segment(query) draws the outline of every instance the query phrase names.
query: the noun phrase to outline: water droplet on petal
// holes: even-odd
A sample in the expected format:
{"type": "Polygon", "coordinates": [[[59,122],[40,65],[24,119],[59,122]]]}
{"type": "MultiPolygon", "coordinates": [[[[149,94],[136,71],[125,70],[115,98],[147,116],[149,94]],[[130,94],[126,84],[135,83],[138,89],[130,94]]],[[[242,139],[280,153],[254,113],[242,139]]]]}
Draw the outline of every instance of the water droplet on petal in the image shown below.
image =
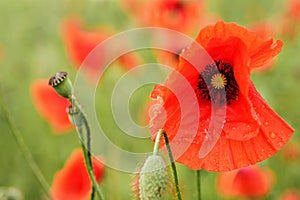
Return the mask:
{"type": "Polygon", "coordinates": [[[278,145],[280,149],[283,145],[283,142],[279,142],[278,145]]]}
{"type": "Polygon", "coordinates": [[[276,134],[273,132],[270,133],[270,138],[275,139],[276,138],[276,134]]]}
{"type": "Polygon", "coordinates": [[[268,126],[269,124],[268,120],[267,122],[266,120],[264,123],[265,126],[268,126]]]}

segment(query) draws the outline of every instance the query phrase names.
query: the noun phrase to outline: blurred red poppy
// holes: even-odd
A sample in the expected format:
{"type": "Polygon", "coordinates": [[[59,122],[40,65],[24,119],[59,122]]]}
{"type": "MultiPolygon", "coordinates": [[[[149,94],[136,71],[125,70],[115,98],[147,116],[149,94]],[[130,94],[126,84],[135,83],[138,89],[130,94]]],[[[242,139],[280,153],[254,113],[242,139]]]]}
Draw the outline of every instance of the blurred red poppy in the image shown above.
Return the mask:
{"type": "Polygon", "coordinates": [[[299,161],[300,159],[300,146],[299,142],[295,141],[290,141],[285,147],[282,152],[282,156],[285,161],[290,162],[295,161],[299,161]]]}
{"type": "Polygon", "coordinates": [[[217,189],[222,195],[230,197],[262,197],[266,195],[270,192],[272,185],[274,181],[274,175],[270,169],[262,169],[257,166],[248,166],[250,167],[243,168],[233,171],[219,174],[217,178],[217,189]]]}
{"type": "Polygon", "coordinates": [[[154,114],[150,118],[150,130],[154,137],[159,129],[163,129],[167,132],[169,139],[175,144],[172,151],[176,152],[179,144],[188,148],[177,155],[177,161],[193,169],[205,169],[209,171],[227,171],[251,165],[268,158],[276,153],[289,139],[293,133],[293,129],[274,112],[256,90],[250,79],[251,71],[267,64],[280,52],[283,44],[280,40],[273,42],[272,39],[265,40],[259,37],[254,33],[233,23],[218,22],[213,26],[208,26],[201,30],[196,40],[208,53],[213,58],[209,62],[201,57],[204,52],[193,44],[181,54],[178,67],[168,78],[165,84],[172,88],[176,88],[178,94],[185,98],[189,88],[183,86],[178,78],[179,72],[189,84],[197,98],[197,102],[190,102],[186,109],[195,110],[198,106],[200,118],[194,117],[195,113],[184,118],[186,121],[181,119],[182,107],[176,95],[162,85],[157,85],[152,93],[153,104],[157,104],[154,114]],[[215,132],[208,132],[210,123],[212,123],[211,116],[222,108],[226,109],[226,114],[222,132],[211,150],[201,158],[198,154],[204,142],[209,142],[208,138],[214,137],[215,132]],[[192,135],[190,126],[199,124],[196,135],[192,135]],[[196,70],[187,60],[193,60],[201,68],[196,70]],[[182,131],[178,133],[179,127],[182,131]]]}
{"type": "Polygon", "coordinates": [[[48,80],[35,80],[31,85],[31,93],[33,100],[35,106],[42,116],[50,122],[56,133],[62,133],[70,130],[74,127],[73,126],[69,120],[68,115],[66,110],[67,108],[70,104],[68,100],[58,95],[53,88],[48,85],[48,80]]]}
{"type": "Polygon", "coordinates": [[[195,1],[189,0],[154,0],[150,1],[130,0],[123,0],[124,7],[134,13],[141,22],[143,26],[151,26],[167,28],[185,33],[190,33],[195,30],[200,26],[201,21],[203,17],[203,12],[204,8],[202,0],[195,1]]]}
{"type": "MultiPolygon", "coordinates": [[[[66,162],[63,168],[55,174],[51,189],[51,194],[54,200],[86,200],[90,198],[92,188],[92,184],[90,179],[85,165],[83,153],[81,149],[78,149],[73,151],[70,157],[66,162]]],[[[95,158],[92,159],[93,169],[94,173],[97,181],[100,182],[102,180],[104,172],[104,167],[102,163],[95,158]]]]}
{"type": "Polygon", "coordinates": [[[283,23],[280,27],[282,28],[282,34],[288,38],[289,39],[294,39],[297,34],[299,28],[300,12],[300,0],[290,0],[285,2],[287,2],[287,13],[286,11],[285,16],[282,17],[283,21],[283,23]]]}
{"type": "Polygon", "coordinates": [[[287,189],[279,198],[279,200],[300,200],[300,192],[295,189],[287,189]]]}
{"type": "MultiPolygon", "coordinates": [[[[115,33],[107,28],[95,29],[91,31],[87,31],[83,29],[83,25],[80,19],[76,18],[68,18],[61,24],[63,41],[64,42],[68,53],[71,59],[77,68],[81,66],[86,58],[92,51],[95,47],[115,33]]],[[[98,71],[100,67],[104,64],[103,59],[106,50],[100,47],[97,47],[97,54],[88,59],[84,64],[87,68],[86,69],[88,74],[93,77],[94,73],[98,71]]],[[[126,69],[130,69],[134,67],[140,63],[140,58],[135,54],[130,53],[119,57],[120,64],[126,68],[126,69]]]]}
{"type": "Polygon", "coordinates": [[[289,2],[288,9],[289,15],[292,19],[297,20],[299,20],[300,18],[300,1],[298,0],[289,0],[291,1],[287,1],[289,2]]]}

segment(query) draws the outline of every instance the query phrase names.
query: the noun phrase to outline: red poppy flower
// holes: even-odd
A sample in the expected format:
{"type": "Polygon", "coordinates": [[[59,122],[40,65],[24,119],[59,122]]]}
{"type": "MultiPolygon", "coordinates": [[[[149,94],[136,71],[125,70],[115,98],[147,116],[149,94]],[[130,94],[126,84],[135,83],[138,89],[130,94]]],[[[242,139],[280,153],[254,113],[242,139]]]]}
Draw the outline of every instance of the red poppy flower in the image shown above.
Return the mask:
{"type": "Polygon", "coordinates": [[[291,0],[287,1],[287,11],[284,17],[283,18],[283,24],[281,25],[282,29],[282,34],[286,36],[289,39],[294,39],[297,34],[300,17],[300,1],[298,0],[291,0]]]}
{"type": "Polygon", "coordinates": [[[205,169],[209,171],[226,171],[251,165],[268,158],[276,153],[289,139],[293,133],[293,129],[274,112],[256,90],[250,79],[251,70],[256,69],[270,62],[281,50],[282,41],[265,40],[259,37],[254,33],[233,23],[218,22],[213,26],[208,26],[201,30],[196,39],[213,59],[206,61],[202,59],[203,51],[199,53],[199,49],[192,45],[182,53],[177,69],[170,75],[166,82],[167,87],[175,88],[181,97],[177,96],[167,88],[162,85],[156,86],[151,95],[155,108],[150,111],[150,130],[154,136],[160,128],[164,129],[173,145],[172,149],[177,161],[193,169],[205,169]],[[210,151],[200,157],[200,150],[203,144],[217,133],[210,131],[210,126],[212,113],[216,114],[223,108],[227,110],[220,136],[210,151]],[[179,101],[180,97],[191,100],[186,107],[192,115],[180,117],[183,111],[179,101]],[[196,99],[194,100],[186,94],[189,88],[184,86],[178,76],[179,72],[189,84],[196,99]],[[198,62],[199,69],[195,69],[186,59],[198,62]],[[180,155],[176,154],[179,150],[180,146],[188,147],[180,155]],[[190,131],[195,124],[197,125],[195,134],[190,131]],[[212,101],[216,106],[212,107],[212,101]],[[198,113],[200,117],[194,117],[198,113]],[[208,84],[206,86],[204,78],[208,84]]]}
{"type": "MultiPolygon", "coordinates": [[[[91,192],[92,188],[92,184],[87,171],[84,160],[84,156],[81,149],[76,149],[78,150],[74,150],[62,169],[56,173],[53,182],[51,189],[51,194],[54,200],[85,200],[89,199],[91,192]]],[[[103,179],[104,168],[103,164],[98,160],[96,158],[92,158],[93,170],[97,181],[99,182],[103,179]]]]}
{"type": "Polygon", "coordinates": [[[298,0],[290,0],[289,2],[288,9],[289,15],[292,19],[297,20],[299,20],[300,18],[300,1],[298,0]]]}
{"type": "Polygon", "coordinates": [[[282,154],[284,160],[289,162],[296,161],[300,160],[300,146],[299,142],[295,141],[291,141],[291,142],[287,144],[285,148],[283,149],[282,154]]]}
{"type": "MultiPolygon", "coordinates": [[[[63,40],[65,44],[67,51],[71,59],[74,63],[76,67],[80,67],[83,62],[92,50],[98,45],[102,42],[109,37],[113,35],[113,31],[108,30],[103,28],[100,30],[87,31],[83,29],[83,24],[79,19],[75,18],[70,18],[65,20],[62,24],[62,32],[63,40]]],[[[100,52],[105,50],[99,48],[101,47],[97,47],[97,55],[93,56],[93,59],[89,58],[87,62],[85,62],[86,68],[88,74],[93,77],[94,73],[98,71],[99,67],[103,64],[102,61],[102,57],[98,55],[105,55],[100,52]]],[[[127,55],[120,56],[119,60],[122,66],[123,66],[127,69],[131,69],[140,63],[139,57],[135,54],[125,54],[127,55]]]]}
{"type": "Polygon", "coordinates": [[[256,166],[252,166],[244,168],[229,172],[222,173],[218,176],[217,183],[217,188],[222,195],[230,197],[262,197],[268,194],[274,181],[274,177],[272,171],[260,168],[256,166]]]}
{"type": "Polygon", "coordinates": [[[280,197],[279,200],[300,200],[300,195],[299,191],[298,191],[294,189],[290,189],[286,190],[280,197]]]}
{"type": "Polygon", "coordinates": [[[34,104],[39,112],[44,117],[50,122],[54,129],[57,133],[61,133],[72,129],[74,127],[73,126],[69,120],[68,115],[66,110],[67,108],[70,104],[68,100],[58,95],[53,88],[48,85],[48,80],[37,80],[32,83],[31,88],[31,93],[33,100],[34,104]]]}
{"type": "Polygon", "coordinates": [[[143,26],[153,26],[167,28],[186,33],[190,33],[196,29],[199,25],[201,21],[203,14],[203,1],[169,0],[159,0],[145,1],[142,3],[138,0],[124,0],[124,5],[127,4],[126,8],[134,12],[138,15],[138,19],[140,19],[143,26]]]}

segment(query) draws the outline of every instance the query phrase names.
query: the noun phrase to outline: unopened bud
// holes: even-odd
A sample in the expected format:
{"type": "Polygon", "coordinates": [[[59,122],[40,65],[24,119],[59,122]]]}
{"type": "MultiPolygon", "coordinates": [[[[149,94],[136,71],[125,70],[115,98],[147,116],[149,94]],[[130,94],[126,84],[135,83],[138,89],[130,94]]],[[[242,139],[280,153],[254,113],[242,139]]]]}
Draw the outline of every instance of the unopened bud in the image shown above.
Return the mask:
{"type": "Polygon", "coordinates": [[[168,183],[168,176],[167,171],[165,167],[165,163],[161,156],[157,155],[150,155],[146,160],[141,170],[140,175],[139,184],[140,198],[141,200],[160,199],[166,190],[168,183]]]}
{"type": "Polygon", "coordinates": [[[49,85],[51,85],[56,91],[59,95],[65,98],[66,98],[70,99],[72,96],[72,84],[70,79],[68,78],[67,73],[68,72],[59,72],[55,74],[49,79],[49,85]]]}

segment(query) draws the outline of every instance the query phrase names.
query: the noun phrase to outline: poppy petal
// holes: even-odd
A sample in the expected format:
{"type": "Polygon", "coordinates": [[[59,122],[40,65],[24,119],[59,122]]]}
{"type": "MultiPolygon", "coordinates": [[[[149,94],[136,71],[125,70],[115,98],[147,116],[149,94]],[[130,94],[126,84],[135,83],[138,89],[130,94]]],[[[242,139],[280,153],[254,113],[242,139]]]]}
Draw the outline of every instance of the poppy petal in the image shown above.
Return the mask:
{"type": "MultiPolygon", "coordinates": [[[[114,34],[115,33],[108,28],[102,26],[100,30],[96,29],[90,31],[84,30],[83,24],[80,19],[70,17],[63,21],[61,26],[62,38],[65,44],[67,52],[71,60],[75,65],[76,68],[83,67],[84,71],[92,81],[98,81],[98,72],[104,68],[106,63],[105,56],[106,49],[104,45],[97,46],[114,34]]],[[[121,55],[118,60],[122,67],[123,67],[127,70],[137,66],[141,63],[141,59],[137,54],[133,53],[126,53],[128,54],[121,55]]],[[[129,45],[123,43],[117,45],[129,45]]],[[[122,49],[122,47],[118,46],[118,49],[122,49]]]]}
{"type": "Polygon", "coordinates": [[[262,124],[261,129],[264,134],[265,137],[268,142],[274,149],[278,150],[282,148],[285,143],[289,140],[292,135],[294,131],[291,127],[272,110],[261,96],[256,90],[253,85],[250,88],[249,97],[253,105],[253,107],[258,116],[262,124]]]}
{"type": "Polygon", "coordinates": [[[253,32],[249,31],[245,28],[232,23],[225,24],[224,22],[218,22],[213,26],[208,26],[201,30],[196,40],[198,42],[205,48],[209,47],[209,45],[211,38],[219,38],[225,41],[230,37],[234,37],[238,38],[243,41],[243,42],[247,47],[250,59],[249,65],[251,69],[261,67],[271,62],[274,58],[281,50],[283,43],[282,41],[278,40],[274,42],[272,39],[266,40],[260,37],[253,32]]]}
{"type": "Polygon", "coordinates": [[[225,117],[226,122],[224,126],[223,130],[228,138],[228,139],[239,140],[239,141],[248,140],[254,137],[258,134],[259,130],[259,126],[260,124],[258,120],[257,122],[257,117],[252,107],[251,102],[242,95],[239,95],[239,99],[226,107],[226,119],[225,117]]]}
{"type": "Polygon", "coordinates": [[[70,104],[68,100],[58,95],[53,88],[48,85],[48,80],[35,80],[31,85],[31,93],[33,100],[34,104],[41,115],[47,119],[51,124],[56,132],[59,133],[65,132],[70,130],[74,127],[73,126],[69,120],[68,115],[66,110],[67,108],[70,104]]]}
{"type": "MultiPolygon", "coordinates": [[[[54,200],[85,200],[89,199],[92,187],[92,184],[90,179],[85,165],[83,153],[81,149],[74,150],[62,169],[55,174],[52,186],[51,187],[51,194],[54,200]]],[[[94,173],[97,181],[100,182],[103,176],[103,164],[99,161],[93,157],[92,161],[94,173]]]]}

